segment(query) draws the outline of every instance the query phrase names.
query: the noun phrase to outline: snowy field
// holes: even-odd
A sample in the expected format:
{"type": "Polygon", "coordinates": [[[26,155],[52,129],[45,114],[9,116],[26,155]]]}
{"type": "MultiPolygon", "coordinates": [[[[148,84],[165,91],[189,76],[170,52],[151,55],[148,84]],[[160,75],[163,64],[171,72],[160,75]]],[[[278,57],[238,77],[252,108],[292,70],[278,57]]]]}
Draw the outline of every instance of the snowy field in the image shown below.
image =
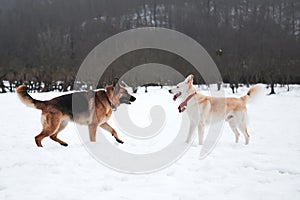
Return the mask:
{"type": "MultiPolygon", "coordinates": [[[[293,85],[288,93],[285,88],[276,87],[277,95],[267,96],[248,106],[249,120],[250,145],[245,145],[243,136],[238,144],[234,144],[234,135],[226,124],[221,137],[213,152],[205,160],[198,160],[201,147],[195,142],[182,158],[172,165],[160,171],[149,174],[137,175],[120,173],[104,166],[98,162],[88,153],[83,145],[74,125],[70,123],[66,129],[60,133],[60,138],[69,143],[68,147],[61,146],[48,138],[43,140],[44,148],[37,148],[33,138],[41,131],[40,118],[40,111],[25,107],[14,94],[0,94],[1,114],[0,149],[0,200],[33,200],[37,199],[50,200],[62,199],[67,200],[97,199],[118,200],[139,200],[143,199],[156,200],[197,200],[201,199],[210,200],[220,199],[227,200],[248,200],[268,199],[272,200],[295,199],[300,199],[300,86],[293,85]]],[[[178,102],[172,102],[172,95],[168,94],[167,89],[151,88],[147,94],[141,90],[136,94],[137,100],[130,106],[132,119],[140,124],[147,124],[147,108],[158,99],[170,112],[169,121],[181,116],[177,111],[178,102]]],[[[163,146],[168,142],[165,137],[158,136],[148,142],[131,139],[115,126],[113,117],[109,122],[118,132],[120,137],[126,142],[122,145],[116,145],[116,148],[122,148],[129,151],[138,151],[145,152],[152,151],[163,146]]],[[[31,94],[38,99],[48,99],[60,95],[59,93],[31,94]]],[[[178,126],[166,126],[165,134],[171,134],[177,131],[178,126]]],[[[247,88],[239,88],[237,96],[245,95],[247,88]]],[[[105,134],[109,140],[113,142],[113,138],[106,132],[100,130],[98,134],[105,134]]],[[[226,94],[232,96],[230,88],[225,88],[226,94]]]]}

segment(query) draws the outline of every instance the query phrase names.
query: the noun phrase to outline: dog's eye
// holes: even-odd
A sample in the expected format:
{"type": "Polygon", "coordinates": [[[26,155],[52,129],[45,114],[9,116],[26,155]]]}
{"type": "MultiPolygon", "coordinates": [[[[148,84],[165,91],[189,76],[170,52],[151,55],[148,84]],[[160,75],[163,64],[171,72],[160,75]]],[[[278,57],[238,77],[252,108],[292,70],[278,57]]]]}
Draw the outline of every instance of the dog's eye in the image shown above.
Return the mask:
{"type": "Polygon", "coordinates": [[[178,88],[179,88],[179,86],[175,87],[178,88]]]}

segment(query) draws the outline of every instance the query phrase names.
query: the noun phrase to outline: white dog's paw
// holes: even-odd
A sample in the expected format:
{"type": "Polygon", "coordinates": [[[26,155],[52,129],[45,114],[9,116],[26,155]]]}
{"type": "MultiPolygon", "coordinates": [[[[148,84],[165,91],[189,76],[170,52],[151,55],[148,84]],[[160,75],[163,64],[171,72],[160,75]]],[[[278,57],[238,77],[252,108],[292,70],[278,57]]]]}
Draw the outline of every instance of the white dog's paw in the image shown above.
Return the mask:
{"type": "Polygon", "coordinates": [[[190,144],[192,142],[189,140],[185,140],[186,145],[187,144],[190,144]]]}

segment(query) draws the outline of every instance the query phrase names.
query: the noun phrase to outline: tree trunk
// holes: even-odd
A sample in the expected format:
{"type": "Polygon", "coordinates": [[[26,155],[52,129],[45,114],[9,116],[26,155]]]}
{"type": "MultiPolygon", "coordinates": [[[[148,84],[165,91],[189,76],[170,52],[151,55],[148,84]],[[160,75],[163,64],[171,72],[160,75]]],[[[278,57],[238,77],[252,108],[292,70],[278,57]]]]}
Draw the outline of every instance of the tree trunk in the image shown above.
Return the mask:
{"type": "Polygon", "coordinates": [[[276,94],[274,88],[275,83],[271,83],[271,87],[270,85],[271,89],[271,93],[270,91],[269,95],[276,94]]]}
{"type": "Polygon", "coordinates": [[[233,95],[235,93],[234,89],[234,87],[235,89],[234,84],[230,84],[230,87],[232,90],[233,95]]]}
{"type": "Polygon", "coordinates": [[[153,15],[154,27],[157,27],[157,22],[156,13],[157,5],[155,0],[153,7],[153,15]]]}

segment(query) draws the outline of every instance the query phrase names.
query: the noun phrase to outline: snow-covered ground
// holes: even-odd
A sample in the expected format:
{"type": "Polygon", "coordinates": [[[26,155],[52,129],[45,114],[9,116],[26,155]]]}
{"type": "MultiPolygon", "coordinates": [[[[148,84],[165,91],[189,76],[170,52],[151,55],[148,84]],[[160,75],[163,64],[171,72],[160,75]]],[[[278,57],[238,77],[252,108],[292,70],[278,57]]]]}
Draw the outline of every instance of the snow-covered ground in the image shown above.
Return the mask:
{"type": "MultiPolygon", "coordinates": [[[[74,125],[71,123],[59,136],[70,145],[65,147],[59,145],[48,138],[43,140],[44,148],[37,148],[34,142],[34,136],[41,131],[40,118],[40,111],[25,107],[17,98],[15,94],[0,94],[1,115],[0,142],[0,199],[7,200],[63,199],[68,200],[95,199],[138,200],[142,199],[157,200],[166,199],[175,200],[180,199],[184,200],[215,199],[242,200],[270,199],[274,200],[291,199],[300,199],[300,100],[300,86],[292,85],[289,92],[285,92],[287,88],[276,88],[278,94],[261,98],[258,102],[248,105],[248,111],[250,120],[249,131],[251,138],[249,145],[243,145],[244,139],[242,137],[239,144],[234,144],[234,135],[226,124],[219,142],[213,152],[205,160],[198,160],[201,147],[195,142],[182,158],[169,167],[155,173],[138,175],[120,173],[104,166],[98,162],[88,153],[83,145],[74,125]]],[[[177,112],[178,103],[172,101],[172,97],[165,89],[151,88],[148,93],[143,93],[141,89],[135,96],[140,100],[131,105],[132,118],[141,124],[147,124],[146,110],[141,109],[141,103],[152,104],[158,97],[168,110],[174,110],[171,116],[175,118],[181,116],[177,112]]],[[[129,140],[114,124],[113,118],[109,121],[118,131],[121,138],[125,140],[124,145],[115,147],[135,151],[139,149],[145,152],[153,150],[156,144],[159,149],[169,141],[160,141],[147,143],[139,141],[129,140]]],[[[36,99],[48,99],[61,94],[57,93],[44,93],[42,94],[32,94],[36,99]]],[[[244,95],[248,88],[239,88],[238,96],[244,95]]],[[[166,127],[167,132],[176,132],[177,126],[170,127],[166,127]]],[[[225,88],[226,94],[232,96],[230,88],[225,88]]],[[[106,131],[101,133],[109,135],[106,131]]],[[[108,136],[109,141],[113,138],[108,136]]]]}

